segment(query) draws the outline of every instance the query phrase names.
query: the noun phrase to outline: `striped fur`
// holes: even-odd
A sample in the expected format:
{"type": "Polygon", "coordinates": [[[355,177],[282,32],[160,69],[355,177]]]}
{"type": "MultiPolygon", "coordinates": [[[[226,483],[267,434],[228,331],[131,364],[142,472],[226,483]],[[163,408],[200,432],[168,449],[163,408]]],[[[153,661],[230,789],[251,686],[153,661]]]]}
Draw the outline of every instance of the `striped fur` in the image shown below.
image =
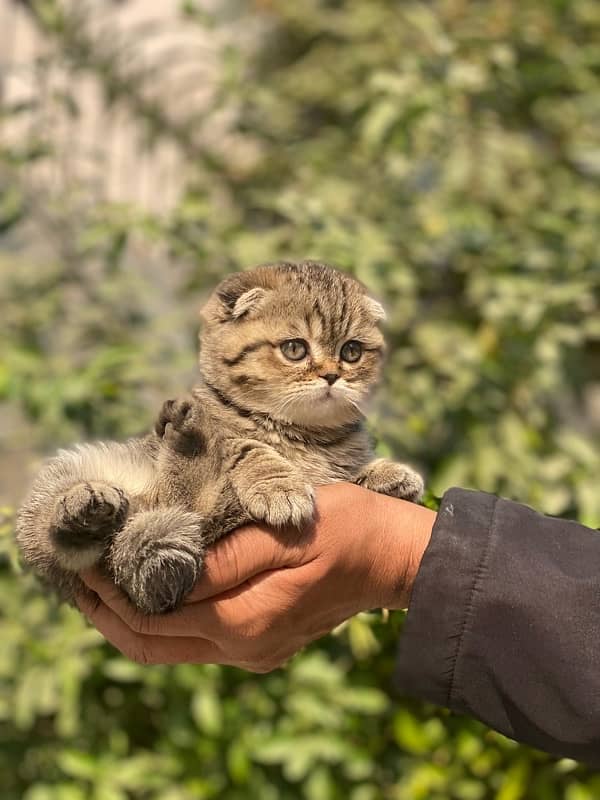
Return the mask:
{"type": "Polygon", "coordinates": [[[92,444],[61,452],[44,466],[17,518],[17,540],[26,563],[69,602],[82,587],[76,570],[100,562],[144,613],[161,612],[176,607],[199,575],[206,545],[252,518],[274,525],[301,525],[313,515],[313,486],[347,479],[389,494],[416,500],[422,491],[422,479],[408,467],[374,458],[364,424],[364,406],[381,370],[384,342],[379,326],[384,311],[356,280],[328,266],[313,262],[267,265],[230,276],[219,285],[204,308],[199,362],[201,379],[191,396],[165,403],[153,435],[127,442],[92,444]],[[280,345],[291,338],[304,341],[308,353],[298,362],[286,359],[280,345]],[[355,362],[344,361],[340,350],[349,340],[360,342],[363,352],[355,362]]]}

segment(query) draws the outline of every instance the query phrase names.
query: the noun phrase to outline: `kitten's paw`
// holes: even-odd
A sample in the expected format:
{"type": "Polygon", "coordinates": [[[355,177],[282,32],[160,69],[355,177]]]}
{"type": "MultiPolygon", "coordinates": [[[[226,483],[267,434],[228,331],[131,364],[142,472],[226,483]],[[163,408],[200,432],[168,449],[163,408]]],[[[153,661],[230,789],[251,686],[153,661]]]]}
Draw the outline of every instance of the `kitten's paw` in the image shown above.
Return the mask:
{"type": "Polygon", "coordinates": [[[155,426],[155,431],[167,445],[177,452],[187,455],[193,455],[203,450],[204,440],[202,429],[202,420],[198,403],[191,395],[180,398],[167,400],[163,405],[155,426]]]}
{"type": "Polygon", "coordinates": [[[201,570],[204,548],[201,519],[197,514],[175,507],[139,512],[131,518],[127,525],[114,539],[109,555],[109,566],[116,582],[128,595],[136,606],[145,614],[160,614],[176,609],[195,584],[201,570]]]}
{"type": "Polygon", "coordinates": [[[270,525],[277,527],[289,524],[299,527],[313,519],[315,498],[313,487],[293,477],[288,479],[278,478],[259,480],[245,492],[242,502],[249,514],[257,521],[263,521],[270,525]]]}
{"type": "Polygon", "coordinates": [[[98,560],[108,539],[124,525],[129,508],[129,502],[123,490],[102,482],[89,481],[77,484],[57,500],[49,532],[57,550],[57,554],[62,565],[71,570],[77,570],[89,566],[98,560]]]}
{"type": "Polygon", "coordinates": [[[175,610],[180,606],[185,596],[191,591],[200,573],[200,558],[192,553],[178,549],[177,546],[167,547],[132,565],[126,577],[122,575],[119,583],[136,606],[145,614],[159,614],[175,610]]]}
{"type": "Polygon", "coordinates": [[[53,522],[54,527],[80,535],[93,534],[104,535],[115,531],[121,527],[126,517],[129,506],[129,502],[123,490],[102,482],[89,481],[77,484],[57,500],[53,522]]]}
{"type": "Polygon", "coordinates": [[[415,502],[421,498],[424,488],[423,478],[409,466],[389,461],[385,459],[377,459],[369,465],[361,476],[357,479],[356,483],[366,488],[379,493],[415,502]]]}

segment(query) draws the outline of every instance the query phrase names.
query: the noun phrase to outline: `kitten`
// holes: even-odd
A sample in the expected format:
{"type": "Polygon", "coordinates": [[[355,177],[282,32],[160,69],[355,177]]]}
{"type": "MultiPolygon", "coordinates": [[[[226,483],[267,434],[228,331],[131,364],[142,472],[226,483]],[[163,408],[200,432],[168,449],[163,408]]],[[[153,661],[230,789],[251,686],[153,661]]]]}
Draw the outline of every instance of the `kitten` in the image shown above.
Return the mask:
{"type": "Polygon", "coordinates": [[[176,608],[198,578],[206,545],[240,525],[255,519],[276,526],[300,526],[312,518],[314,507],[313,486],[339,481],[353,481],[375,491],[415,501],[422,495],[423,479],[409,467],[374,457],[364,424],[363,405],[379,376],[385,344],[378,325],[385,315],[382,308],[356,280],[323,264],[307,262],[269,265],[228,277],[217,288],[202,311],[203,327],[199,364],[201,380],[190,396],[165,402],[153,434],[123,443],[84,444],[60,453],[44,466],[17,518],[17,540],[27,565],[70,602],[82,587],[77,571],[99,562],[144,613],[161,613],[176,608]]]}

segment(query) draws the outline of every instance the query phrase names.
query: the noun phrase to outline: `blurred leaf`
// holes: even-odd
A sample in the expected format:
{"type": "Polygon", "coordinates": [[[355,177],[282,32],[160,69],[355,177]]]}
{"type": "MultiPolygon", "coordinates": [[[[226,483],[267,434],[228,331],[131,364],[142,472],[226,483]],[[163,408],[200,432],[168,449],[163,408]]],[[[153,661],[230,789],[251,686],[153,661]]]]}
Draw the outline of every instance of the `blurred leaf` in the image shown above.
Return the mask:
{"type": "Polygon", "coordinates": [[[81,438],[123,438],[148,430],[163,398],[186,390],[196,379],[197,312],[207,292],[226,274],[260,262],[309,257],[331,261],[359,278],[386,305],[388,356],[369,424],[380,455],[417,464],[427,476],[426,506],[435,510],[451,484],[490,491],[596,526],[600,525],[600,409],[600,303],[598,155],[600,148],[598,51],[600,12],[592,0],[469,3],[441,0],[424,3],[261,0],[223,3],[177,2],[166,25],[150,24],[150,3],[132,29],[92,3],[40,0],[18,4],[24,25],[33,24],[43,53],[6,64],[6,85],[0,100],[0,437],[0,780],[3,800],[508,800],[583,800],[600,797],[599,775],[569,759],[552,759],[440,709],[393,695],[393,670],[403,615],[362,614],[295,656],[286,668],[262,677],[216,666],[143,667],[126,661],[72,610],[60,608],[17,568],[12,510],[26,489],[27,463],[81,438]],[[152,151],[152,165],[161,193],[179,195],[159,214],[107,191],[117,173],[134,187],[148,178],[112,146],[110,116],[118,113],[120,133],[152,151]],[[83,84],[100,100],[93,142],[84,133],[90,120],[83,84]],[[195,93],[209,98],[198,114],[195,93]],[[14,96],[15,80],[27,90],[14,96]]]}

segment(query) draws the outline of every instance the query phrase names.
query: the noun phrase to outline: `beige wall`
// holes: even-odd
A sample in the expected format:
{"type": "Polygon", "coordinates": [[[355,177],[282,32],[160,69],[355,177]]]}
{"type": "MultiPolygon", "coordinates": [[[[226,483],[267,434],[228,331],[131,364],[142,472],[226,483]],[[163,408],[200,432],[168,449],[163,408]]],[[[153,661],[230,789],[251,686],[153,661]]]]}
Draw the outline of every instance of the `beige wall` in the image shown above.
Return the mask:
{"type": "MultiPolygon", "coordinates": [[[[166,211],[173,205],[185,178],[185,164],[180,148],[164,139],[149,151],[144,140],[144,132],[124,103],[112,109],[105,108],[101,84],[94,75],[86,72],[75,74],[69,70],[49,38],[41,36],[27,12],[11,0],[0,0],[0,41],[1,97],[5,104],[36,98],[41,106],[0,130],[3,140],[17,143],[30,133],[49,138],[57,153],[51,164],[33,171],[32,180],[42,181],[51,188],[82,181],[100,199],[130,202],[153,211],[166,211]],[[61,98],[66,90],[73,94],[78,110],[70,114],[61,98]]],[[[118,45],[125,57],[122,62],[125,69],[147,68],[151,75],[144,85],[144,98],[158,101],[171,119],[178,122],[200,114],[211,96],[215,83],[216,54],[221,43],[218,36],[209,37],[199,27],[181,22],[177,15],[178,0],[131,0],[123,5],[105,0],[77,0],[77,6],[88,11],[87,30],[104,49],[118,45]]]]}

